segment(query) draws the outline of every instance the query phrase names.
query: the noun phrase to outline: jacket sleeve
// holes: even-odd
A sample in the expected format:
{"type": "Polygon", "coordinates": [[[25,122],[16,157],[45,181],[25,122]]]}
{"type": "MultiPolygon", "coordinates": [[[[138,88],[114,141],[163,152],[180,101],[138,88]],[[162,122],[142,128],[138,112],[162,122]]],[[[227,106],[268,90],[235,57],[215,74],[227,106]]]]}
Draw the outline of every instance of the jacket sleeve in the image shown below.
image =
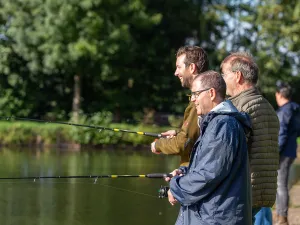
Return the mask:
{"type": "Polygon", "coordinates": [[[170,139],[162,138],[156,141],[155,146],[156,150],[161,152],[165,154],[178,154],[183,151],[184,151],[187,146],[193,146],[194,143],[197,139],[199,135],[199,128],[197,122],[198,118],[196,112],[196,110],[193,104],[194,103],[190,103],[185,112],[184,119],[183,123],[180,130],[178,131],[176,136],[170,139]]]}
{"type": "Polygon", "coordinates": [[[279,120],[280,124],[279,135],[279,150],[280,152],[283,151],[288,139],[288,129],[289,125],[292,115],[293,114],[291,110],[285,109],[280,111],[279,111],[277,115],[278,115],[279,120]]]}
{"type": "Polygon", "coordinates": [[[193,160],[199,160],[194,162],[195,167],[191,167],[187,174],[183,176],[176,176],[170,180],[170,190],[173,195],[182,205],[187,206],[195,203],[199,201],[212,193],[217,186],[226,178],[231,170],[232,165],[235,160],[235,156],[239,145],[239,133],[236,122],[232,121],[235,119],[227,121],[222,120],[217,122],[211,122],[207,128],[203,137],[201,137],[203,141],[197,147],[193,160]],[[200,153],[199,157],[196,156],[200,153]]]}

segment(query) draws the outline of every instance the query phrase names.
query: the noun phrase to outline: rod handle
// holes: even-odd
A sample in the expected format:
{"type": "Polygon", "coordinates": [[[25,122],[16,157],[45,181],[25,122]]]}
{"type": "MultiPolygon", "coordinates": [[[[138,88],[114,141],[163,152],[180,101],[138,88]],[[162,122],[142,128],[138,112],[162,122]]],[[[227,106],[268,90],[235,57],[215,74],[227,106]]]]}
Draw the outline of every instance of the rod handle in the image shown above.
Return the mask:
{"type": "Polygon", "coordinates": [[[144,135],[149,136],[160,138],[163,136],[160,134],[154,133],[144,132],[144,135]]]}
{"type": "Polygon", "coordinates": [[[172,174],[162,173],[154,173],[150,174],[147,174],[146,177],[149,178],[159,178],[172,177],[172,174]]]}

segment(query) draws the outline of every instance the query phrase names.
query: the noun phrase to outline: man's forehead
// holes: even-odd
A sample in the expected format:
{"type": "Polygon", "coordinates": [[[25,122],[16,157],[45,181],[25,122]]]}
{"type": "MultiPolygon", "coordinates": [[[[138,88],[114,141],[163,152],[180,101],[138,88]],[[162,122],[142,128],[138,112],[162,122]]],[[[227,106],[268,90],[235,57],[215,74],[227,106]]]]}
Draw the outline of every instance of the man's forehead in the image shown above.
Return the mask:
{"type": "Polygon", "coordinates": [[[223,64],[221,69],[224,70],[229,70],[230,68],[230,61],[227,62],[223,64]]]}
{"type": "Polygon", "coordinates": [[[187,55],[183,54],[179,56],[178,56],[176,60],[176,63],[184,63],[185,57],[187,55]]]}
{"type": "Polygon", "coordinates": [[[192,85],[191,90],[193,91],[197,91],[202,89],[202,84],[200,80],[195,80],[192,85]]]}

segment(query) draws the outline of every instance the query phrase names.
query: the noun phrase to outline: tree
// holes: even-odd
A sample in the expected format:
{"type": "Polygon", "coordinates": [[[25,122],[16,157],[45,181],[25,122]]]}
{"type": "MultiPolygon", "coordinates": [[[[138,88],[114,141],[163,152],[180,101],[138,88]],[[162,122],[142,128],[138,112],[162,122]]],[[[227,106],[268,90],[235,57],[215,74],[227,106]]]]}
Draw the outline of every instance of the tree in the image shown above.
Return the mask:
{"type": "Polygon", "coordinates": [[[274,106],[276,105],[274,97],[275,87],[276,81],[280,79],[297,85],[299,78],[300,50],[299,46],[300,42],[300,2],[296,0],[282,0],[278,1],[273,0],[253,1],[241,1],[229,4],[231,9],[230,14],[236,24],[229,33],[233,33],[237,34],[235,39],[231,39],[233,47],[228,49],[229,51],[236,50],[246,50],[251,52],[254,56],[258,64],[260,70],[259,85],[261,89],[268,99],[272,102],[274,106]]]}
{"type": "MultiPolygon", "coordinates": [[[[0,60],[0,71],[7,78],[3,82],[3,88],[7,90],[15,88],[4,84],[14,74],[26,96],[12,97],[27,104],[31,101],[29,96],[34,96],[38,99],[27,112],[28,115],[59,115],[64,118],[72,108],[75,117],[81,108],[86,113],[108,110],[121,117],[132,117],[133,112],[149,112],[158,111],[163,112],[182,113],[187,103],[186,91],[182,90],[179,81],[172,76],[175,66],[175,52],[181,46],[187,44],[197,44],[203,46],[209,54],[212,69],[218,68],[220,59],[224,57],[226,51],[218,51],[218,45],[223,38],[222,30],[225,25],[222,13],[226,7],[221,1],[213,0],[208,1],[192,0],[185,1],[179,0],[166,1],[138,0],[127,1],[113,0],[60,0],[18,0],[14,1],[4,0],[0,2],[0,15],[5,29],[1,32],[8,39],[0,44],[4,55],[0,60]],[[18,59],[18,64],[13,63],[18,59]]],[[[16,110],[21,106],[15,104],[16,110]]]]}
{"type": "MultiPolygon", "coordinates": [[[[5,0],[1,2],[0,14],[8,26],[5,35],[9,41],[8,48],[10,51],[4,61],[12,57],[20,57],[23,61],[30,74],[33,74],[40,82],[45,76],[38,77],[41,74],[46,75],[46,79],[54,75],[62,76],[66,80],[70,80],[70,76],[74,78],[73,101],[73,112],[75,117],[78,117],[81,99],[81,79],[85,77],[93,78],[93,80],[98,79],[98,83],[107,80],[111,80],[112,73],[111,66],[108,62],[116,55],[120,54],[126,50],[132,39],[129,23],[134,22],[139,23],[144,26],[151,26],[160,22],[160,14],[149,15],[145,12],[145,8],[142,1],[138,0],[123,3],[123,1],[79,0],[68,1],[66,0],[57,1],[49,0],[31,0],[13,1],[5,0]]],[[[2,70],[3,72],[11,72],[8,70],[2,70]]]]}

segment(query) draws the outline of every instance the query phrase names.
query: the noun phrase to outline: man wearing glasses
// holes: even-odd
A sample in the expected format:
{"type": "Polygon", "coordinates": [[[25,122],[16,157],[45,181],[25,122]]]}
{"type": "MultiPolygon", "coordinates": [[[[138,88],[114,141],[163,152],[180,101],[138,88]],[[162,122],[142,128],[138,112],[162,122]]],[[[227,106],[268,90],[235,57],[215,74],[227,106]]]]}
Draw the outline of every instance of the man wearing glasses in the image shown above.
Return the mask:
{"type": "Polygon", "coordinates": [[[231,54],[225,58],[221,64],[222,75],[226,83],[227,88],[226,92],[235,107],[241,112],[245,112],[249,114],[251,118],[252,131],[248,141],[250,165],[252,192],[252,212],[254,224],[272,224],[272,220],[270,207],[275,203],[277,184],[277,172],[279,161],[279,148],[278,144],[279,122],[275,111],[268,101],[261,95],[256,87],[258,79],[258,67],[251,55],[245,52],[237,52],[231,54]],[[254,220],[259,217],[260,219],[254,220]],[[261,215],[267,215],[262,217],[261,215]]]}
{"type": "Polygon", "coordinates": [[[190,163],[188,167],[182,167],[172,172],[173,178],[166,178],[166,181],[170,181],[170,189],[168,193],[169,202],[173,205],[178,202],[182,205],[177,220],[176,224],[216,224],[247,225],[251,225],[251,192],[249,166],[247,143],[246,138],[246,133],[250,131],[250,119],[247,114],[239,112],[230,101],[224,101],[226,89],[226,85],[221,75],[214,71],[207,71],[197,76],[193,82],[191,89],[192,93],[191,100],[196,107],[197,115],[202,117],[200,126],[201,134],[194,146],[191,155],[190,163]]]}
{"type": "MultiPolygon", "coordinates": [[[[173,154],[180,155],[181,158],[180,163],[182,165],[187,165],[189,161],[190,152],[195,142],[199,136],[199,128],[197,124],[197,116],[194,104],[190,102],[185,111],[183,121],[181,128],[178,131],[172,130],[167,131],[161,134],[166,138],[162,138],[156,141],[151,144],[151,151],[156,154],[162,153],[165,154],[173,154]]],[[[197,46],[185,46],[178,49],[176,56],[176,69],[175,74],[179,79],[181,83],[182,87],[190,89],[192,83],[195,77],[199,74],[207,70],[209,64],[206,52],[201,48],[197,46]]]]}

